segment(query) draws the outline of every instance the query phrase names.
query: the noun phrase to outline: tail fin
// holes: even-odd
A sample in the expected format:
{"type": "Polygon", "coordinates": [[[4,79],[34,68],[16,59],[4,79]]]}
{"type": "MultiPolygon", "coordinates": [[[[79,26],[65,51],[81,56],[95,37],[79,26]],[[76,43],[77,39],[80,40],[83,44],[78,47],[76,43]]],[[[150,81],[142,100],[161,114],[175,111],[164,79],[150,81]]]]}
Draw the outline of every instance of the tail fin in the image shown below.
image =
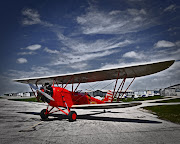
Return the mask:
{"type": "Polygon", "coordinates": [[[106,95],[103,101],[104,102],[112,102],[113,100],[113,93],[109,90],[106,95]]]}

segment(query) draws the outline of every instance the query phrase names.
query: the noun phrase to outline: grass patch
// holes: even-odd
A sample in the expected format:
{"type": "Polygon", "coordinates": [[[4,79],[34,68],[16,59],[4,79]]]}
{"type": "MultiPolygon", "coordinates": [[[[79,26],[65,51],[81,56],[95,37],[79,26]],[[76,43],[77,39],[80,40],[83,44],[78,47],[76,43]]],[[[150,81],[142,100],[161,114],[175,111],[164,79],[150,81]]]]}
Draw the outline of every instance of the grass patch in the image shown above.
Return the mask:
{"type": "Polygon", "coordinates": [[[177,98],[175,99],[166,100],[153,102],[151,103],[167,103],[180,102],[180,98],[177,98]]]}
{"type": "MultiPolygon", "coordinates": [[[[28,98],[16,99],[10,99],[8,100],[19,101],[32,102],[38,102],[36,98],[34,97],[32,98],[28,98]]],[[[40,102],[42,102],[41,99],[40,102]]]]}
{"type": "Polygon", "coordinates": [[[180,124],[180,105],[163,105],[161,106],[153,106],[143,107],[144,109],[149,110],[156,113],[160,119],[166,120],[169,121],[180,124]]]}
{"type": "Polygon", "coordinates": [[[163,99],[165,97],[159,96],[153,96],[151,97],[145,97],[133,98],[135,99],[131,98],[127,98],[122,100],[124,102],[138,101],[142,101],[151,100],[159,99],[163,99]]]}

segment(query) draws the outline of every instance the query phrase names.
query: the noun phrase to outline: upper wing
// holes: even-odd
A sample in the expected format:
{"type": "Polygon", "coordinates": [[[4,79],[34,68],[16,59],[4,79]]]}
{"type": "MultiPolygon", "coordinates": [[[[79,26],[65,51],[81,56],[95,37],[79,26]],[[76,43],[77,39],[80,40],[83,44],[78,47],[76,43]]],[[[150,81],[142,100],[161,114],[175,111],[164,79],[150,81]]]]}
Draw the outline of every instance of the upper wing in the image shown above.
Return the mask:
{"type": "Polygon", "coordinates": [[[174,63],[174,60],[169,60],[171,61],[165,61],[161,62],[151,63],[141,65],[137,65],[126,67],[122,67],[111,69],[106,69],[93,71],[89,71],[77,73],[68,74],[60,75],[49,76],[41,77],[26,78],[20,79],[16,79],[13,81],[24,83],[32,83],[43,84],[47,82],[52,83],[53,83],[54,79],[57,83],[65,83],[69,82],[69,84],[76,83],[82,83],[99,81],[108,80],[117,79],[118,74],[119,72],[119,76],[118,78],[120,79],[125,77],[125,75],[129,78],[138,77],[153,74],[159,72],[168,68],[174,63]]]}

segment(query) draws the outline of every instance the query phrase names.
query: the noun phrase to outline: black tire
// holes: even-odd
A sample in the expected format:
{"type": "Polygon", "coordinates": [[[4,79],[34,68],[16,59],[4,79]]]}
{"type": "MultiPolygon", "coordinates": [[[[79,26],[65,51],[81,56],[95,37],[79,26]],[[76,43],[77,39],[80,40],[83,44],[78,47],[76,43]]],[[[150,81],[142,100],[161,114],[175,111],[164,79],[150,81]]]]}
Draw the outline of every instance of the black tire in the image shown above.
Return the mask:
{"type": "Polygon", "coordinates": [[[70,111],[69,115],[68,113],[69,122],[71,122],[76,121],[77,115],[78,114],[74,111],[70,111]]]}
{"type": "Polygon", "coordinates": [[[46,113],[46,109],[44,109],[40,112],[40,116],[42,120],[47,120],[48,118],[48,114],[44,114],[46,113]]]}

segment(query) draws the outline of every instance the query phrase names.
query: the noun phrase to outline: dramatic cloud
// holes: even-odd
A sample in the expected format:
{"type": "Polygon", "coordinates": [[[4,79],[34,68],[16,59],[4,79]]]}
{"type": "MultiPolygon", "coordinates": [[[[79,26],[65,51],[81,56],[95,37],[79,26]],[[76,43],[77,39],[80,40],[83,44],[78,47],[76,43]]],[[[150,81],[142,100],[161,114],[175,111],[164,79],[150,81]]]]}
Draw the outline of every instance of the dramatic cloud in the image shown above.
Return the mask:
{"type": "Polygon", "coordinates": [[[38,66],[34,66],[30,68],[29,71],[17,70],[9,70],[7,75],[13,79],[22,78],[34,77],[47,76],[51,75],[60,74],[60,71],[55,71],[57,70],[48,67],[38,66]]]}
{"type": "Polygon", "coordinates": [[[132,32],[137,32],[137,31],[145,29],[153,25],[154,21],[154,20],[152,17],[150,20],[149,16],[150,17],[147,13],[145,9],[129,9],[122,11],[118,10],[114,10],[109,12],[101,11],[94,7],[90,7],[86,13],[82,15],[77,17],[77,22],[81,27],[81,29],[84,34],[122,34],[132,32]]]}
{"type": "MultiPolygon", "coordinates": [[[[87,66],[87,61],[96,59],[97,58],[105,57],[117,52],[119,48],[127,46],[133,43],[134,43],[134,41],[129,39],[123,39],[123,40],[119,38],[105,40],[103,39],[98,39],[94,41],[88,41],[82,38],[71,38],[66,36],[58,31],[57,32],[57,28],[54,24],[51,30],[56,34],[59,40],[64,47],[64,49],[61,49],[61,53],[57,50],[53,50],[48,48],[44,48],[44,51],[50,54],[59,54],[52,58],[52,62],[49,63],[55,65],[73,64],[77,63],[82,62],[85,64],[81,65],[81,69],[87,66]],[[116,50],[111,50],[114,49],[116,50]]],[[[35,24],[39,24],[45,26],[49,26],[43,24],[46,23],[42,20],[40,20],[40,16],[38,12],[30,9],[29,9],[24,12],[24,16],[25,15],[31,18],[32,20],[36,18],[39,19],[39,22],[35,24]]],[[[137,10],[135,9],[129,9],[129,15],[146,15],[146,13],[144,9],[137,10]]],[[[42,45],[31,45],[24,49],[26,49],[34,51],[42,47],[40,46],[42,45]]],[[[23,52],[18,54],[24,55],[29,53],[27,52],[23,52]]],[[[82,20],[80,16],[78,21],[83,23],[83,18],[82,20]]],[[[72,66],[73,69],[76,69],[76,66],[72,66]]]]}
{"type": "MultiPolygon", "coordinates": [[[[71,73],[77,71],[81,71],[100,68],[110,68],[137,65],[148,62],[152,62],[171,59],[179,60],[180,50],[179,51],[180,43],[177,38],[179,28],[176,21],[179,16],[173,16],[173,11],[177,10],[178,6],[174,4],[167,6],[168,3],[154,2],[149,2],[142,0],[129,0],[116,3],[120,5],[111,7],[112,1],[109,6],[100,5],[101,2],[88,1],[89,7],[84,6],[72,12],[68,7],[69,12],[68,15],[66,13],[60,14],[57,8],[57,16],[50,12],[48,15],[44,6],[40,10],[28,8],[22,10],[22,25],[27,27],[23,27],[23,34],[27,34],[30,38],[24,37],[18,47],[25,43],[35,44],[33,45],[27,45],[16,52],[20,58],[16,60],[19,65],[28,62],[28,67],[22,67],[23,70],[9,70],[8,73],[10,78],[17,78],[41,76],[45,76],[63,73],[71,73]],[[42,59],[36,62],[35,64],[33,60],[28,61],[25,56],[38,59],[42,59]],[[35,29],[39,31],[39,34],[35,36],[30,31],[35,29]],[[175,40],[173,41],[166,41],[161,37],[166,37],[167,40],[175,40]],[[168,24],[167,21],[167,15],[173,19],[168,19],[168,24]],[[40,53],[38,57],[35,56],[38,52],[40,53]],[[42,58],[43,53],[47,56],[42,58]],[[37,42],[43,39],[40,44],[37,42]],[[162,24],[162,28],[158,26],[162,24]],[[155,41],[153,45],[151,41],[155,41]],[[172,24],[168,26],[169,22],[172,24]]],[[[162,73],[137,79],[134,89],[139,88],[144,88],[145,83],[148,88],[152,88],[153,85],[156,88],[160,85],[165,87],[170,80],[175,82],[179,82],[179,68],[176,62],[176,67],[174,66],[162,73]]]]}
{"type": "MultiPolygon", "coordinates": [[[[103,52],[89,53],[81,55],[81,54],[65,53],[64,53],[63,57],[62,55],[57,57],[59,57],[60,58],[52,63],[53,65],[68,64],[73,64],[78,62],[82,62],[85,63],[86,61],[91,60],[102,57],[110,55],[116,52],[117,51],[105,51],[103,52]]],[[[84,64],[83,64],[83,66],[87,66],[84,64]]],[[[74,66],[71,67],[74,68],[74,66]]],[[[82,69],[82,66],[81,67],[82,69]]]]}
{"type": "MultiPolygon", "coordinates": [[[[98,39],[94,41],[86,40],[78,38],[79,39],[67,37],[60,33],[57,34],[59,41],[63,44],[66,49],[61,49],[61,53],[55,58],[53,59],[53,63],[50,64],[57,65],[72,64],[82,62],[85,64],[81,65],[81,69],[83,66],[87,69],[88,66],[86,66],[88,61],[92,60],[92,61],[98,58],[106,57],[114,53],[116,53],[118,52],[124,47],[134,43],[134,41],[126,39],[124,40],[117,38],[116,39],[112,38],[107,40],[102,39],[98,39]]],[[[71,68],[75,68],[73,65],[71,68]]]]}
{"type": "Polygon", "coordinates": [[[123,40],[117,39],[110,39],[108,40],[98,39],[94,41],[88,41],[81,39],[73,39],[63,36],[65,35],[59,34],[58,35],[59,40],[65,45],[63,46],[65,46],[71,49],[72,50],[76,51],[78,53],[96,52],[97,52],[113,49],[120,47],[124,47],[133,43],[133,41],[131,40],[126,40],[128,39],[121,41],[123,40]]]}
{"type": "Polygon", "coordinates": [[[28,59],[22,58],[18,58],[17,61],[17,63],[21,64],[29,62],[26,60],[28,59]]]}
{"type": "Polygon", "coordinates": [[[162,41],[158,41],[158,42],[154,44],[154,47],[158,48],[165,47],[166,48],[167,47],[171,47],[175,46],[175,44],[169,41],[161,40],[162,41]]]}

